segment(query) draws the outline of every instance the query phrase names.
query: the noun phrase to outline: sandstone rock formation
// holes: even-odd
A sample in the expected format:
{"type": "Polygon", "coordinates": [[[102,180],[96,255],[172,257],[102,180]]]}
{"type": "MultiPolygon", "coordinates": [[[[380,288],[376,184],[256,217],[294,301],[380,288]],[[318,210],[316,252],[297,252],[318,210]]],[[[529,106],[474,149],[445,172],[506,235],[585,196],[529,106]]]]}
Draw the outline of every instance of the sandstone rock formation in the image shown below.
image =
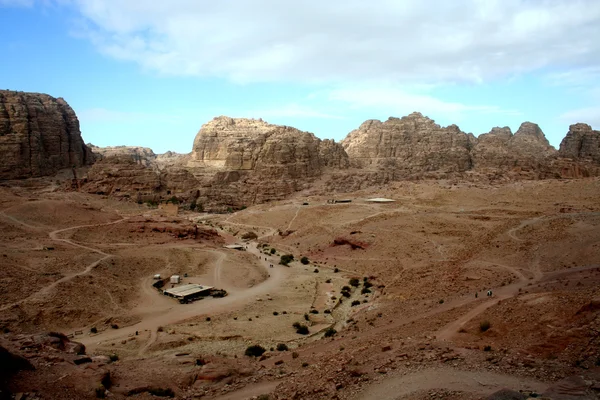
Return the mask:
{"type": "Polygon", "coordinates": [[[571,125],[569,131],[560,144],[559,153],[562,157],[574,159],[584,159],[589,160],[597,164],[600,164],[600,131],[592,130],[591,126],[583,123],[576,123],[578,124],[571,125]]]}
{"type": "Polygon", "coordinates": [[[549,143],[539,126],[525,121],[514,135],[508,127],[492,129],[490,132],[479,136],[475,145],[472,150],[473,167],[478,170],[489,169],[499,169],[504,170],[516,168],[525,171],[540,171],[546,167],[550,159],[556,155],[556,151],[549,143]]]}
{"type": "Polygon", "coordinates": [[[46,94],[28,93],[0,90],[0,179],[13,179],[51,175],[64,168],[79,167],[93,162],[93,156],[82,140],[77,117],[71,107],[61,98],[54,98],[46,94]]]}
{"type": "Polygon", "coordinates": [[[162,154],[155,154],[153,150],[147,147],[133,146],[117,146],[99,147],[89,143],[87,145],[90,150],[95,154],[97,159],[101,159],[116,156],[128,156],[136,162],[145,166],[161,169],[167,166],[176,165],[186,162],[190,154],[183,154],[170,151],[162,154]]]}
{"type": "Polygon", "coordinates": [[[310,133],[286,126],[272,125],[261,120],[218,117],[203,125],[195,139],[191,159],[188,166],[192,172],[202,183],[200,191],[201,201],[210,204],[218,203],[239,206],[284,198],[294,192],[307,188],[312,180],[320,178],[327,168],[344,169],[349,165],[348,158],[341,145],[329,140],[320,140],[310,133]]]}
{"type": "Polygon", "coordinates": [[[390,118],[384,122],[376,120],[368,120],[350,134],[341,142],[349,157],[353,167],[371,170],[386,170],[393,175],[392,179],[401,179],[433,171],[438,171],[444,173],[461,172],[469,170],[471,166],[470,150],[473,144],[474,137],[463,132],[455,125],[443,128],[432,120],[419,113],[414,113],[402,118],[390,118]]]}

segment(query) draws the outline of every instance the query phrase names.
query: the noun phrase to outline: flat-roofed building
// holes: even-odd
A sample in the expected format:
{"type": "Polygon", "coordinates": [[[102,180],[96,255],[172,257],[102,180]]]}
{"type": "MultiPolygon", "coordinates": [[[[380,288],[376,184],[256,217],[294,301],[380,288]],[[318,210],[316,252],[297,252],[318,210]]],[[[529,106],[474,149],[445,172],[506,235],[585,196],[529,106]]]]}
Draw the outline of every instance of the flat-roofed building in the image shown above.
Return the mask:
{"type": "Polygon", "coordinates": [[[197,284],[188,284],[164,290],[163,294],[177,299],[183,301],[191,300],[196,298],[210,295],[211,291],[214,287],[205,286],[197,284]]]}

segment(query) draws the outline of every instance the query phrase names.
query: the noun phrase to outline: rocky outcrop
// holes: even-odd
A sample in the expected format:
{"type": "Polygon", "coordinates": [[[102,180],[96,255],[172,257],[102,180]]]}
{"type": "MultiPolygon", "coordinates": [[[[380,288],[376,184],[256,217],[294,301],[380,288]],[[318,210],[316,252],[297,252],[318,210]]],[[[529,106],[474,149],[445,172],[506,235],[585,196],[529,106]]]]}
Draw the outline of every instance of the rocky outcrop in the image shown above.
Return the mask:
{"type": "Polygon", "coordinates": [[[329,140],[320,140],[311,133],[285,126],[273,125],[261,120],[218,117],[202,126],[195,139],[191,159],[188,165],[194,175],[202,182],[201,199],[205,204],[221,203],[233,206],[240,206],[285,198],[294,192],[308,188],[310,182],[320,177],[328,169],[346,169],[349,164],[348,158],[341,145],[329,140]]]}
{"type": "Polygon", "coordinates": [[[391,180],[402,179],[435,171],[443,174],[467,171],[471,168],[470,149],[473,145],[474,137],[463,132],[455,125],[443,127],[419,113],[413,113],[408,116],[401,118],[390,118],[384,122],[377,120],[369,120],[363,123],[358,129],[353,131],[341,142],[349,157],[353,167],[371,170],[385,170],[392,175],[391,180]]]}
{"type": "Polygon", "coordinates": [[[561,157],[576,159],[582,159],[591,161],[597,164],[600,164],[600,131],[592,130],[591,126],[583,123],[576,123],[578,124],[571,125],[569,131],[560,144],[559,153],[561,157]]]}
{"type": "Polygon", "coordinates": [[[0,90],[0,179],[12,179],[52,175],[61,169],[82,166],[93,162],[93,156],[82,140],[78,120],[74,112],[63,98],[55,98],[45,94],[16,92],[0,90]]]}
{"type": "Polygon", "coordinates": [[[503,170],[518,169],[524,171],[539,171],[545,168],[551,159],[556,155],[556,151],[549,143],[539,126],[525,121],[514,135],[508,127],[500,128],[494,128],[488,133],[478,136],[476,145],[472,149],[473,168],[477,170],[490,169],[498,169],[503,170]]]}
{"type": "Polygon", "coordinates": [[[101,159],[116,156],[128,156],[136,162],[145,166],[160,169],[169,166],[182,164],[186,162],[190,154],[183,154],[170,151],[162,154],[155,154],[153,150],[147,147],[133,146],[117,146],[99,147],[88,143],[87,146],[95,155],[97,159],[101,159]]]}

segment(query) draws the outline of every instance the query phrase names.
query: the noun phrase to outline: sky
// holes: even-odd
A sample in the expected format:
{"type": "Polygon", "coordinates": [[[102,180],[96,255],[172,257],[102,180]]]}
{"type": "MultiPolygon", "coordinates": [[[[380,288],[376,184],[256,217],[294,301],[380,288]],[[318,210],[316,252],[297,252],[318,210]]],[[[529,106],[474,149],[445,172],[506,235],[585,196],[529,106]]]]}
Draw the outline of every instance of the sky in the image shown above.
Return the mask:
{"type": "Polygon", "coordinates": [[[594,0],[309,0],[296,1],[276,0],[0,0],[0,89],[40,92],[64,98],[78,114],[84,141],[100,146],[133,145],[149,147],[158,153],[168,151],[189,152],[200,126],[217,116],[260,118],[275,124],[287,125],[338,141],[367,119],[385,120],[418,111],[444,126],[456,124],[464,131],[478,135],[506,125],[515,132],[523,121],[537,122],[556,148],[572,123],[585,122],[600,130],[600,1],[594,0]]]}

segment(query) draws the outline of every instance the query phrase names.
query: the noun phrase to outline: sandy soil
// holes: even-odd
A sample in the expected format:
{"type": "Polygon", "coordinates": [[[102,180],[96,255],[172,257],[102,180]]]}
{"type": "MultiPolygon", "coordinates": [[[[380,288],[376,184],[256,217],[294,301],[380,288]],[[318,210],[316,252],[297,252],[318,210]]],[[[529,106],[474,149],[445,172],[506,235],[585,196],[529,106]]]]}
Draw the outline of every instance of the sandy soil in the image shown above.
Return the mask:
{"type": "MultiPolygon", "coordinates": [[[[4,275],[1,280],[0,323],[9,338],[49,330],[61,330],[87,346],[87,353],[99,355],[119,354],[120,361],[104,366],[115,373],[115,396],[122,395],[134,379],[149,384],[158,372],[174,378],[161,380],[183,398],[196,396],[237,399],[270,392],[274,398],[426,398],[441,388],[447,398],[476,398],[502,387],[539,392],[565,376],[589,373],[600,363],[600,202],[600,180],[524,182],[484,186],[446,182],[398,183],[345,195],[353,203],[327,204],[328,197],[306,196],[223,215],[184,213],[173,219],[149,208],[90,195],[56,192],[33,187],[0,187],[0,233],[4,275]],[[187,275],[183,283],[200,283],[228,290],[226,298],[209,298],[182,305],[151,288],[154,273],[187,275]],[[261,361],[243,356],[246,347],[260,343],[267,351],[261,361]],[[363,200],[372,197],[391,197],[395,203],[374,205],[363,200]],[[291,325],[296,322],[306,324],[311,333],[299,336],[291,325]],[[248,251],[225,250],[226,243],[247,243],[248,251]],[[281,254],[295,255],[289,267],[278,264],[281,254]],[[350,287],[347,298],[341,291],[355,277],[358,288],[350,287]],[[244,242],[241,235],[254,231],[259,238],[244,242]],[[201,236],[189,237],[194,225],[200,226],[201,236]],[[338,333],[325,339],[325,329],[333,327],[338,333]],[[276,351],[277,344],[285,344],[290,351],[276,351]],[[305,255],[310,260],[307,266],[297,261],[305,255]]],[[[20,390],[42,378],[20,380],[20,390]]],[[[66,367],[50,363],[48,372],[66,367]]]]}

